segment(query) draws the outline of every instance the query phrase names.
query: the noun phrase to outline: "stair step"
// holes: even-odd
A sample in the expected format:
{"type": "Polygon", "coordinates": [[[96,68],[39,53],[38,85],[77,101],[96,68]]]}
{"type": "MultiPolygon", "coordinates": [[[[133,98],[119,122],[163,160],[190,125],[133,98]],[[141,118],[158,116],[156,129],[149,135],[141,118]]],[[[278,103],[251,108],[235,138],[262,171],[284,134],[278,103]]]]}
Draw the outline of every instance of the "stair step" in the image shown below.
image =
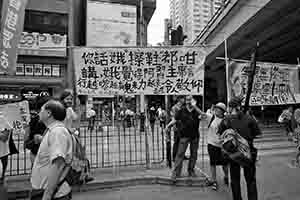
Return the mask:
{"type": "Polygon", "coordinates": [[[294,143],[288,141],[284,141],[282,142],[275,142],[277,143],[269,142],[259,143],[255,143],[255,145],[259,150],[276,149],[284,149],[293,148],[295,149],[297,145],[294,143]]]}
{"type": "Polygon", "coordinates": [[[274,136],[276,137],[272,136],[274,137],[265,137],[259,138],[254,140],[254,143],[270,142],[277,142],[288,141],[288,138],[284,136],[276,136],[278,137],[274,136]]]}

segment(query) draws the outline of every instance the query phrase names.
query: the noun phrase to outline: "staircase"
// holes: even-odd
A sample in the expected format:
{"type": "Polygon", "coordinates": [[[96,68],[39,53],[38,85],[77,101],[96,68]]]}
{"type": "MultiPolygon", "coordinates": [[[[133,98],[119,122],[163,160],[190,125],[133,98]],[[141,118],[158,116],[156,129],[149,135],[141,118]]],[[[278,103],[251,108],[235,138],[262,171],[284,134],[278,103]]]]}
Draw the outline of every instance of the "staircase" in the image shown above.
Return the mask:
{"type": "Polygon", "coordinates": [[[263,127],[262,129],[263,135],[255,140],[254,144],[258,149],[259,155],[271,155],[286,154],[295,153],[297,144],[291,141],[289,141],[284,128],[282,127],[278,127],[272,126],[274,127],[263,127]]]}

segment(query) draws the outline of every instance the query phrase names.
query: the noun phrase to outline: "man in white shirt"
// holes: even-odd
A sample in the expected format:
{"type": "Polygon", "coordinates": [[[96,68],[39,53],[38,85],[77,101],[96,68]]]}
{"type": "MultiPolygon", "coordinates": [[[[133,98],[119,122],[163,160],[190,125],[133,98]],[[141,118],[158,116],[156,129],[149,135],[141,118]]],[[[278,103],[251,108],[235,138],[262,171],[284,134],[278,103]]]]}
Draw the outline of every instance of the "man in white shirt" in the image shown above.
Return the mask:
{"type": "MultiPolygon", "coordinates": [[[[63,122],[66,116],[66,110],[64,106],[58,101],[50,100],[43,106],[39,114],[40,120],[45,124],[47,128],[43,138],[32,169],[31,182],[33,189],[44,189],[42,200],[53,200],[51,199],[67,200],[71,199],[71,188],[69,184],[65,181],[63,181],[67,171],[67,165],[70,165],[72,160],[72,138],[70,134],[66,128],[63,122]]],[[[31,197],[31,199],[35,199],[35,197],[31,197]]]]}

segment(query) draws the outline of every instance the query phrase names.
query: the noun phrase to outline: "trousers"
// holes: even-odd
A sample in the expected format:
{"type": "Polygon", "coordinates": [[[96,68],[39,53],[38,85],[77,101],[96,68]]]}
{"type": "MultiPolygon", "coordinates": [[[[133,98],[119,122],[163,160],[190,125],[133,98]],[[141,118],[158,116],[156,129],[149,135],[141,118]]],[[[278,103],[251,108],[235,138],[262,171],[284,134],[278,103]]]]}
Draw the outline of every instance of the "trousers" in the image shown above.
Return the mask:
{"type": "MultiPolygon", "coordinates": [[[[258,196],[257,193],[256,174],[256,168],[255,161],[253,161],[253,162],[250,166],[244,167],[243,166],[245,180],[246,180],[248,200],[257,200],[258,196]]],[[[240,179],[241,173],[241,166],[237,163],[231,160],[229,161],[230,169],[231,184],[233,200],[242,200],[241,191],[240,179]]]]}
{"type": "Polygon", "coordinates": [[[188,147],[188,144],[190,144],[190,157],[188,165],[188,171],[189,173],[194,172],[194,168],[197,160],[197,156],[199,144],[199,138],[189,138],[184,137],[180,138],[178,149],[176,156],[174,165],[173,174],[176,174],[176,176],[180,176],[182,168],[182,165],[187,147],[188,147]]]}

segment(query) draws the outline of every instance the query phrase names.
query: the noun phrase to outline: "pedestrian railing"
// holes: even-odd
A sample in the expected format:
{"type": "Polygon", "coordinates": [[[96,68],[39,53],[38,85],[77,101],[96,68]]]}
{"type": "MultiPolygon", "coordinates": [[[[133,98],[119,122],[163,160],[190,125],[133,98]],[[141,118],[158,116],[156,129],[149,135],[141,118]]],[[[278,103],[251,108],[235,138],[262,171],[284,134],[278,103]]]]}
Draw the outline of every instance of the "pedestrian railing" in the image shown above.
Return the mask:
{"type": "MultiPolygon", "coordinates": [[[[90,128],[87,121],[82,121],[80,128],[80,138],[82,143],[86,149],[86,155],[90,162],[91,168],[107,168],[143,165],[149,167],[153,164],[161,163],[165,160],[164,145],[164,137],[163,126],[162,128],[157,120],[152,131],[151,126],[142,127],[139,118],[132,118],[130,122],[122,120],[106,123],[100,123],[100,121],[95,121],[94,126],[90,128]]],[[[22,175],[31,173],[30,151],[24,148],[23,135],[14,135],[14,141],[19,152],[20,153],[10,156],[7,169],[6,174],[10,176],[15,175],[22,175]]]]}

